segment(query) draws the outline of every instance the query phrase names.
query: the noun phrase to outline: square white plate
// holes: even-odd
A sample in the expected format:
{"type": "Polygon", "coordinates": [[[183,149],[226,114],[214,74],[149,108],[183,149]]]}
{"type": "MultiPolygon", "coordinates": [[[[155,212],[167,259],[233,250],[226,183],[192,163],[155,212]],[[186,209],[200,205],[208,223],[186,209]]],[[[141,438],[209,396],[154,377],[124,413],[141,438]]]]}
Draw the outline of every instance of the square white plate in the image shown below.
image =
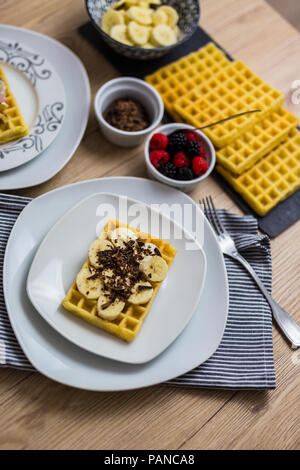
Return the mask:
{"type": "MultiPolygon", "coordinates": [[[[202,374],[201,370],[193,371],[196,367],[205,362],[212,356],[220,344],[225,328],[228,314],[229,298],[228,282],[225,263],[216,235],[203,214],[192,199],[185,194],[167,186],[147,179],[130,177],[109,177],[80,182],[55,189],[31,201],[20,214],[11,232],[6,249],[3,270],[3,285],[8,317],[18,341],[29,361],[39,372],[53,380],[68,386],[95,391],[112,391],[131,390],[168,381],[188,372],[202,374]],[[70,209],[85,198],[99,192],[114,193],[142,201],[146,204],[164,204],[163,212],[185,228],[191,233],[195,232],[194,220],[200,219],[197,226],[202,227],[201,232],[196,234],[196,238],[204,249],[207,261],[207,270],[205,284],[198,307],[187,327],[163,353],[149,363],[133,365],[111,360],[86,351],[66,339],[47,323],[32,305],[26,292],[26,286],[29,269],[41,242],[57,221],[70,209]],[[169,210],[174,205],[192,210],[192,217],[182,219],[182,212],[169,210]]],[[[207,376],[207,386],[211,385],[211,378],[207,376]]]]}
{"type": "Polygon", "coordinates": [[[176,338],[189,322],[199,302],[206,274],[206,257],[200,245],[183,229],[173,220],[140,202],[116,195],[100,193],[86,198],[66,213],[51,229],[41,244],[34,258],[27,280],[27,292],[33,305],[45,320],[57,331],[73,343],[97,355],[127,363],[136,364],[148,362],[163,352],[176,338]],[[61,303],[80,269],[86,259],[89,246],[102,230],[109,218],[114,218],[169,242],[177,249],[177,254],[171,266],[167,277],[163,283],[138,336],[132,343],[128,343],[88,324],[63,308],[61,303]]]}

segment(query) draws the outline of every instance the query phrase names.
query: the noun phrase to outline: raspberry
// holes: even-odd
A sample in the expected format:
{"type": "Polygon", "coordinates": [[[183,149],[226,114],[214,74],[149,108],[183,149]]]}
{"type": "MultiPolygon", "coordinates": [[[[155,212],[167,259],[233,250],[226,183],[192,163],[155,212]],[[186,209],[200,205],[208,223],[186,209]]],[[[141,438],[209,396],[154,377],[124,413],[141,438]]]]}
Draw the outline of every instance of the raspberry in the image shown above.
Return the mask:
{"type": "Polygon", "coordinates": [[[169,153],[164,150],[155,150],[150,153],[150,160],[154,167],[157,168],[161,165],[167,163],[169,160],[169,153]]]}
{"type": "Polygon", "coordinates": [[[190,161],[189,159],[184,152],[179,152],[175,154],[173,162],[176,168],[186,167],[190,166],[190,161]]]}
{"type": "Polygon", "coordinates": [[[187,143],[187,140],[183,132],[179,131],[175,131],[169,138],[169,142],[168,149],[170,153],[176,153],[184,149],[187,143]]]}
{"type": "Polygon", "coordinates": [[[188,156],[188,157],[192,158],[196,156],[200,155],[200,145],[198,142],[194,141],[191,141],[187,144],[186,149],[186,153],[188,156]]]}
{"type": "Polygon", "coordinates": [[[195,175],[200,176],[205,174],[209,168],[206,159],[200,156],[198,156],[194,158],[192,162],[192,167],[195,174],[195,175]]]}
{"type": "Polygon", "coordinates": [[[170,162],[169,162],[162,165],[158,168],[158,171],[167,177],[173,179],[176,177],[176,167],[170,162]]]}
{"type": "Polygon", "coordinates": [[[206,154],[205,149],[201,144],[199,152],[197,156],[199,156],[205,159],[206,159],[206,154]]]}
{"type": "Polygon", "coordinates": [[[166,149],[168,145],[169,140],[167,136],[165,134],[159,133],[157,133],[153,135],[150,141],[150,151],[155,150],[157,150],[166,149]]]}
{"type": "Polygon", "coordinates": [[[195,176],[191,168],[183,167],[177,169],[176,179],[181,180],[191,180],[195,178],[195,176]]]}
{"type": "Polygon", "coordinates": [[[186,130],[185,133],[185,137],[186,135],[187,142],[200,142],[200,137],[198,133],[194,131],[186,130]]]}

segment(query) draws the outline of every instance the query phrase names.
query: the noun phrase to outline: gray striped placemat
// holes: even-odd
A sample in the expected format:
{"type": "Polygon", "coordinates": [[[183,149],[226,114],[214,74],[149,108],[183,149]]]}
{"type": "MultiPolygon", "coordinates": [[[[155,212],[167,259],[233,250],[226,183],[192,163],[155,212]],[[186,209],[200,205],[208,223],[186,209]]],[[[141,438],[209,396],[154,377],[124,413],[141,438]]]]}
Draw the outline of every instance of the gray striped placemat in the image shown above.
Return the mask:
{"type": "Polygon", "coordinates": [[[25,356],[15,337],[7,315],[3,290],[3,265],[6,246],[10,233],[20,213],[23,209],[31,200],[30,198],[26,198],[15,196],[0,194],[0,366],[5,366],[32,370],[33,368],[25,356]]]}
{"type": "MultiPolygon", "coordinates": [[[[275,377],[272,338],[272,315],[269,306],[246,271],[233,260],[226,258],[230,293],[230,304],[228,320],[224,336],[218,349],[214,355],[202,365],[180,377],[167,383],[171,385],[231,389],[272,389],[276,387],[275,377]]],[[[0,198],[0,366],[20,368],[29,370],[33,369],[20,347],[15,337],[8,318],[5,306],[3,291],[3,260],[8,237],[17,218],[24,207],[30,202],[30,198],[25,198],[2,194],[0,198]]],[[[227,229],[233,236],[239,250],[251,264],[263,281],[267,288],[271,291],[272,275],[270,243],[267,236],[258,234],[257,221],[251,216],[241,217],[223,210],[218,211],[227,229]]]]}

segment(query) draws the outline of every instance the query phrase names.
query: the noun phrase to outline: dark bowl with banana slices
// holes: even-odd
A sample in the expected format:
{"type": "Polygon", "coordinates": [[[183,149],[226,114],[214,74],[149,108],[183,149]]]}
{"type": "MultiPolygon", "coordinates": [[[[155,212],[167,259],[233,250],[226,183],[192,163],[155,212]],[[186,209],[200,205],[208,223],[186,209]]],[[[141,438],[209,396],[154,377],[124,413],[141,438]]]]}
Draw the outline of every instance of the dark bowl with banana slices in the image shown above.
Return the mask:
{"type": "Polygon", "coordinates": [[[131,59],[142,60],[150,60],[163,56],[189,39],[196,30],[200,17],[200,7],[199,0],[92,0],[86,0],[86,8],[92,23],[103,39],[113,50],[122,55],[131,59]]]}

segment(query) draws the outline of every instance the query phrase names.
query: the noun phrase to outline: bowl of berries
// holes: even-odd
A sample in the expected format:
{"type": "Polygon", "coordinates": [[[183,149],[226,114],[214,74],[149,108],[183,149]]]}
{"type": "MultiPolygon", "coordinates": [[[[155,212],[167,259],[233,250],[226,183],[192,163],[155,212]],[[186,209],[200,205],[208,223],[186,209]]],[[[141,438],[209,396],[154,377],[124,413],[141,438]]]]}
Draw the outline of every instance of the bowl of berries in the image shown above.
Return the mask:
{"type": "Polygon", "coordinates": [[[216,158],[214,146],[208,137],[202,132],[188,125],[180,123],[165,124],[159,128],[148,137],[145,147],[145,159],[148,172],[150,177],[181,190],[185,192],[191,192],[197,185],[197,184],[209,176],[215,165],[216,158]]]}

